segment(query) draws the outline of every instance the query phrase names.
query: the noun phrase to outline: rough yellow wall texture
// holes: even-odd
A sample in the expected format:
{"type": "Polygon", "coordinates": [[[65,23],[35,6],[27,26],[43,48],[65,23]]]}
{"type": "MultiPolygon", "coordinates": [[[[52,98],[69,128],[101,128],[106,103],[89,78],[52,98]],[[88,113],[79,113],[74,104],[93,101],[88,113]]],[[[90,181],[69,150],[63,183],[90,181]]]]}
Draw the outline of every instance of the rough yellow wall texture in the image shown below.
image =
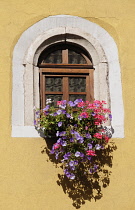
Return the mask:
{"type": "Polygon", "coordinates": [[[12,55],[15,44],[23,32],[29,27],[40,20],[51,15],[57,15],[62,14],[79,16],[98,24],[106,30],[114,39],[118,47],[122,77],[122,84],[124,105],[125,117],[125,139],[114,139],[118,149],[114,152],[113,159],[112,174],[110,177],[110,183],[108,187],[102,190],[103,197],[95,202],[94,200],[88,201],[80,208],[83,210],[89,209],[104,210],[135,210],[135,166],[134,162],[135,158],[135,131],[134,127],[135,121],[135,81],[134,83],[135,74],[135,0],[75,0],[77,1],[70,0],[66,1],[62,0],[28,0],[0,0],[0,44],[1,48],[0,53],[0,210],[71,210],[75,209],[72,205],[72,201],[63,191],[61,187],[56,184],[59,169],[54,167],[52,163],[47,161],[47,155],[40,153],[46,142],[41,138],[11,138],[11,104],[12,82],[12,55]]]}

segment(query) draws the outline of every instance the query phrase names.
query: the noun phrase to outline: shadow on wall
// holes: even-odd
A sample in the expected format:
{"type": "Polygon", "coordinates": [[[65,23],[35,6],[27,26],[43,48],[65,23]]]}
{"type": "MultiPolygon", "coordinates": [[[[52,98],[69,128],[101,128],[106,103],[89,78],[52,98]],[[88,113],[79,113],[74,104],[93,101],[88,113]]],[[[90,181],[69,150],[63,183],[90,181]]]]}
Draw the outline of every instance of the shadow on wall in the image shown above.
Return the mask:
{"type": "MultiPolygon", "coordinates": [[[[87,200],[90,201],[93,199],[96,201],[102,198],[103,196],[102,189],[107,187],[110,183],[110,178],[112,165],[113,155],[113,151],[117,149],[117,148],[114,142],[112,141],[107,145],[106,149],[102,150],[99,150],[97,156],[93,157],[95,158],[94,160],[98,166],[98,171],[87,176],[83,173],[83,168],[79,168],[80,174],[77,180],[69,180],[66,176],[59,174],[58,173],[58,177],[57,184],[62,187],[65,194],[68,194],[69,198],[71,198],[73,202],[73,206],[77,209],[78,209],[83,205],[84,205],[87,200]]],[[[46,139],[47,146],[42,152],[43,154],[45,151],[48,155],[50,161],[56,164],[56,168],[58,163],[54,157],[54,156],[50,154],[50,150],[55,142],[55,140],[53,141],[49,139],[46,139]]]]}

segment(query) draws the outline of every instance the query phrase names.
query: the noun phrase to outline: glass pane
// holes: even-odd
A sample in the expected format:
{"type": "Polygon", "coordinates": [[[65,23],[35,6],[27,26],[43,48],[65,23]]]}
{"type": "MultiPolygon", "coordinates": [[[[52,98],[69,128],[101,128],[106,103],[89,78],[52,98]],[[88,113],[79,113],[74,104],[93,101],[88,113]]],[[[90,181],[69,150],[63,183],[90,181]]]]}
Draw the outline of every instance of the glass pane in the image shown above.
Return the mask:
{"type": "Polygon", "coordinates": [[[86,101],[86,95],[80,95],[82,94],[76,95],[78,94],[72,94],[74,95],[69,95],[69,100],[72,101],[73,101],[77,99],[83,99],[81,100],[86,101]]]}
{"type": "Polygon", "coordinates": [[[50,91],[54,92],[57,91],[61,92],[62,90],[62,77],[46,77],[46,86],[45,84],[46,88],[45,86],[46,91],[50,91]]]}
{"type": "Polygon", "coordinates": [[[44,59],[43,60],[42,62],[45,63],[54,63],[54,64],[58,63],[62,63],[62,50],[59,50],[55,51],[51,53],[44,59]]]}
{"type": "Polygon", "coordinates": [[[55,106],[56,108],[57,104],[57,101],[61,101],[63,96],[64,95],[57,95],[47,94],[46,97],[46,99],[51,99],[52,103],[51,105],[55,106]]]}
{"type": "Polygon", "coordinates": [[[86,90],[86,77],[69,77],[69,91],[72,92],[85,92],[86,90]]]}
{"type": "Polygon", "coordinates": [[[69,50],[68,53],[68,63],[71,64],[86,64],[86,61],[82,55],[76,52],[69,50]]]}

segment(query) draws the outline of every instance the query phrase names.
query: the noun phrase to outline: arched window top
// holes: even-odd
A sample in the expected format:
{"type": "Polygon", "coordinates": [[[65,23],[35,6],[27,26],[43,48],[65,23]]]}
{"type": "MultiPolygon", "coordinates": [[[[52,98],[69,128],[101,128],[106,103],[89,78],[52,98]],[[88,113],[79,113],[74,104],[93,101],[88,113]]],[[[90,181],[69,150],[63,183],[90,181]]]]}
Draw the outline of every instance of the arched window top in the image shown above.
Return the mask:
{"type": "Polygon", "coordinates": [[[90,57],[86,51],[76,45],[66,44],[61,44],[57,45],[54,45],[44,50],[41,54],[38,61],[38,65],[43,64],[81,64],[92,65],[92,61],[90,57]]]}

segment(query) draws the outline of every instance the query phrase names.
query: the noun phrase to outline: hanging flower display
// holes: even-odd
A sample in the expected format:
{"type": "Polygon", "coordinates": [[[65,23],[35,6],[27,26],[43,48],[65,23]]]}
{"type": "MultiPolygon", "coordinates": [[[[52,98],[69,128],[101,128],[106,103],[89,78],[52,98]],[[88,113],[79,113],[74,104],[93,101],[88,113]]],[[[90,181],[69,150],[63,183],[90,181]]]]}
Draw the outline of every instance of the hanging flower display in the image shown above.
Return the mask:
{"type": "Polygon", "coordinates": [[[36,111],[36,117],[35,126],[44,132],[45,137],[49,137],[51,142],[51,138],[56,138],[56,141],[53,145],[51,151],[50,149],[50,154],[54,156],[57,161],[62,164],[64,175],[70,180],[77,180],[82,174],[89,175],[95,173],[98,169],[98,163],[96,162],[99,149],[100,150],[104,150],[108,142],[110,137],[106,135],[106,133],[102,125],[110,118],[111,119],[112,117],[109,109],[104,107],[107,103],[105,101],[101,101],[95,100],[92,104],[88,101],[82,101],[82,99],[77,99],[74,101],[68,101],[64,100],[60,101],[57,101],[57,107],[51,106],[51,100],[48,100],[44,109],[36,111]]]}

